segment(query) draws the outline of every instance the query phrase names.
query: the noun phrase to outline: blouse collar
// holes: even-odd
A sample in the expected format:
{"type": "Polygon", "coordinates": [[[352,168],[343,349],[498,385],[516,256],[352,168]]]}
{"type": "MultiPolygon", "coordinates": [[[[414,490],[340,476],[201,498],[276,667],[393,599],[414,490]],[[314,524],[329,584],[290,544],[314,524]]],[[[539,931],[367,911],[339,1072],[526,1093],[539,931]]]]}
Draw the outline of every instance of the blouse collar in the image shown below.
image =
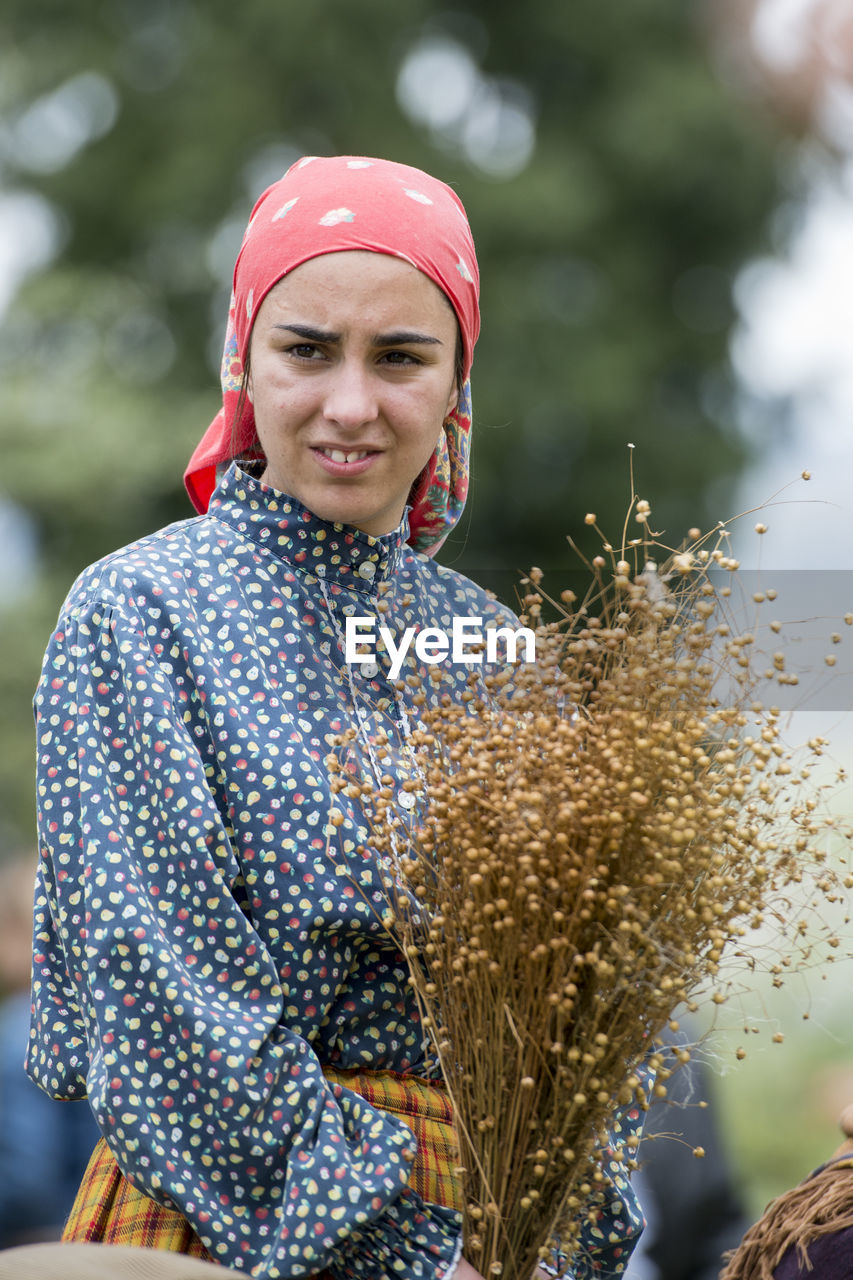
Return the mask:
{"type": "Polygon", "coordinates": [[[321,519],[296,499],[263,483],[244,466],[232,462],[221,479],[210,501],[209,514],[232,527],[281,560],[323,579],[366,594],[375,594],[380,584],[395,572],[405,554],[409,528],[407,507],[397,529],[385,535],[373,536],[351,526],[321,519]]]}

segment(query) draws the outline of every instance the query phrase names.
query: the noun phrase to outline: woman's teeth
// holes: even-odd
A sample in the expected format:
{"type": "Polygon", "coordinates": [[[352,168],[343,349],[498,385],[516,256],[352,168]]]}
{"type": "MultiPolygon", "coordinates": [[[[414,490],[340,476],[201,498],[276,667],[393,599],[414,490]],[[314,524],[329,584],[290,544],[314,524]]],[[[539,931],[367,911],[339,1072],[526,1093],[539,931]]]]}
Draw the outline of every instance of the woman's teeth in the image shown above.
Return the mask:
{"type": "Polygon", "coordinates": [[[348,463],[363,459],[368,455],[369,451],[360,451],[347,453],[340,450],[321,449],[321,452],[330,459],[338,463],[348,463]]]}

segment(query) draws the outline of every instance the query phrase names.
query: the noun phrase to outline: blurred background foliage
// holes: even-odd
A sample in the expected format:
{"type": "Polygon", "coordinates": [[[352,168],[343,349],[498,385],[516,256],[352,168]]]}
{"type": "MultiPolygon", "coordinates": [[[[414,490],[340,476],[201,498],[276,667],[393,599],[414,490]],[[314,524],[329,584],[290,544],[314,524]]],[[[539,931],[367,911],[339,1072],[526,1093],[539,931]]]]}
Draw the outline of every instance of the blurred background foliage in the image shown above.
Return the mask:
{"type": "MultiPolygon", "coordinates": [[[[739,430],[729,344],[736,315],[732,286],[745,263],[769,251],[798,173],[791,159],[798,136],[810,131],[814,77],[799,79],[795,96],[760,78],[745,52],[753,0],[512,0],[245,0],[238,6],[218,0],[6,0],[0,12],[0,304],[8,303],[0,324],[0,622],[3,767],[0,778],[0,852],[34,839],[31,696],[58,608],[75,575],[94,558],[191,511],[181,483],[182,467],[218,405],[218,367],[233,261],[254,197],[302,153],[379,154],[425,168],[455,186],[468,209],[481,261],[483,329],[474,370],[475,426],[471,496],[463,523],[441,557],[512,601],[517,574],[534,562],[554,571],[574,566],[567,533],[589,548],[588,510],[618,539],[630,495],[627,443],[633,443],[637,493],[653,502],[652,526],[676,544],[688,527],[730,516],[734,481],[760,443],[739,430]]],[[[751,1208],[803,1175],[833,1145],[785,1095],[786,1125],[753,1127],[767,1113],[768,1079],[784,1076],[758,1061],[735,1112],[734,1143],[755,1174],[751,1208]]]]}
{"type": "Polygon", "coordinates": [[[6,723],[0,802],[9,828],[29,835],[32,823],[30,701],[42,651],[62,597],[78,571],[95,558],[189,511],[181,482],[182,466],[217,406],[219,360],[233,258],[257,193],[304,153],[380,154],[426,168],[456,187],[467,206],[481,259],[483,327],[474,373],[475,437],[469,511],[442,557],[511,599],[518,570],[572,564],[565,534],[582,535],[584,512],[594,508],[607,529],[620,530],[630,494],[626,443],[634,443],[637,486],[653,503],[654,524],[676,542],[689,526],[730,514],[725,495],[747,452],[734,420],[728,349],[734,275],[765,243],[781,187],[777,124],[755,96],[749,106],[720,72],[720,47],[703,6],[666,0],[468,1],[449,6],[430,0],[324,0],[324,4],[171,0],[7,0],[0,18],[0,91],[3,191],[18,201],[10,266],[27,277],[6,313],[0,342],[2,490],[11,519],[7,558],[30,557],[27,585],[0,614],[4,658],[0,680],[6,723]]]}

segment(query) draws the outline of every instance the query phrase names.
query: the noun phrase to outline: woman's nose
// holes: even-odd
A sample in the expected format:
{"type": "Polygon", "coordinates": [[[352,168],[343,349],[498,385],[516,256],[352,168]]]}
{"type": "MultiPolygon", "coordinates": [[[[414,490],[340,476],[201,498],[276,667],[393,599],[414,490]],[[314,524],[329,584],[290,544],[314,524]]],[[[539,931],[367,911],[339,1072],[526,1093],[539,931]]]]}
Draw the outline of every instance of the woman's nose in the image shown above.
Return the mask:
{"type": "Polygon", "coordinates": [[[324,418],[345,427],[358,427],[375,419],[378,414],[375,380],[360,362],[343,359],[330,371],[324,403],[324,418]]]}

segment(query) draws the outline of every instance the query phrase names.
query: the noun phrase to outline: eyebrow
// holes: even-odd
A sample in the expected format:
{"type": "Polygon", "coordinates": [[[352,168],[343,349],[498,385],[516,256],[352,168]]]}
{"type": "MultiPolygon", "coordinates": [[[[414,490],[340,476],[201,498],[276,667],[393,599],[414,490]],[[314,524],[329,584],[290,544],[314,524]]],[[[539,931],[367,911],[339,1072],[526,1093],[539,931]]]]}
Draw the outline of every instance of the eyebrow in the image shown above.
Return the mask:
{"type": "MultiPolygon", "coordinates": [[[[415,331],[401,330],[373,336],[372,343],[378,347],[391,347],[405,345],[444,345],[439,338],[415,331]]],[[[340,333],[319,329],[312,326],[300,324],[275,324],[272,328],[289,332],[308,341],[331,345],[340,344],[342,336],[340,333]]]]}

